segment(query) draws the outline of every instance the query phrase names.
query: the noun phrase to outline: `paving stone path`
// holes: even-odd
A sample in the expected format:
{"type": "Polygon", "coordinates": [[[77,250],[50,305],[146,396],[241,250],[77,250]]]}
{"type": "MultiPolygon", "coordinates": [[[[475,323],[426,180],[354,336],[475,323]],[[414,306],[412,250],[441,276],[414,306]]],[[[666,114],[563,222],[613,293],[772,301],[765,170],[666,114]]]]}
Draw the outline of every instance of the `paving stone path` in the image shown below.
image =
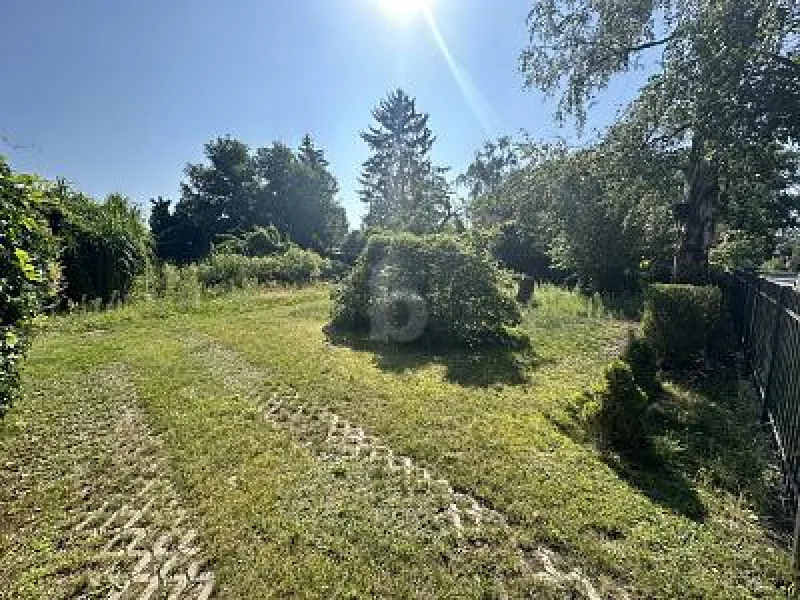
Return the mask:
{"type": "Polygon", "coordinates": [[[294,391],[269,382],[273,379],[268,373],[253,366],[233,351],[202,335],[196,335],[186,341],[187,349],[216,376],[223,380],[229,391],[256,402],[262,415],[269,423],[290,435],[295,443],[310,450],[321,461],[344,462],[382,469],[390,476],[404,478],[407,488],[430,496],[430,502],[423,503],[427,510],[434,506],[434,520],[441,526],[450,528],[457,543],[468,549],[470,540],[489,540],[515,552],[524,571],[541,581],[563,591],[565,598],[582,598],[586,600],[601,600],[605,598],[627,598],[626,592],[613,584],[596,585],[578,569],[568,567],[563,559],[552,549],[540,547],[533,551],[521,549],[514,530],[505,516],[469,494],[456,491],[450,483],[431,470],[416,463],[413,458],[396,452],[389,446],[360,426],[329,410],[320,399],[305,399],[294,391]],[[490,528],[497,534],[488,537],[482,534],[490,528]],[[279,391],[269,390],[273,386],[278,387],[279,391]]]}
{"type": "MultiPolygon", "coordinates": [[[[36,470],[8,468],[0,473],[0,483],[14,491],[18,499],[28,489],[40,489],[59,484],[64,503],[61,519],[50,523],[50,535],[58,539],[59,549],[49,561],[70,562],[73,573],[83,578],[81,594],[73,597],[106,597],[110,600],[192,599],[207,600],[214,591],[214,573],[209,567],[198,540],[198,534],[185,510],[179,493],[173,485],[169,466],[164,457],[161,440],[150,431],[138,406],[132,379],[124,367],[114,366],[96,372],[83,379],[59,385],[77,386],[87,399],[79,405],[58,407],[54,413],[32,415],[19,442],[26,447],[16,449],[36,470]],[[47,439],[47,427],[58,426],[58,435],[47,439]]],[[[41,535],[49,526],[40,519],[30,531],[20,530],[16,540],[22,557],[32,534],[41,535]]],[[[47,597],[64,597],[71,582],[55,578],[47,583],[47,597]]],[[[57,403],[62,397],[48,399],[57,403]]]]}

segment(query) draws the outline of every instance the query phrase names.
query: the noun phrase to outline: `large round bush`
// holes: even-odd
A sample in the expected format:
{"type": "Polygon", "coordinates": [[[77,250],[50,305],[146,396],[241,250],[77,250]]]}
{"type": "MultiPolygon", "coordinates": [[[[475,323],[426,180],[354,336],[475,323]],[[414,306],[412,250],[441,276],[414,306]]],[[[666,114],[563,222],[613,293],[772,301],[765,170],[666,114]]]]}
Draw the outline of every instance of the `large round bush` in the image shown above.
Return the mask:
{"type": "Polygon", "coordinates": [[[332,322],[336,329],[369,333],[376,339],[407,342],[412,341],[438,345],[457,345],[476,346],[509,342],[510,329],[521,322],[520,310],[515,298],[513,281],[507,273],[501,270],[487,252],[479,249],[462,237],[451,235],[433,235],[421,236],[405,233],[382,233],[371,236],[364,251],[343,283],[335,289],[332,322]]]}

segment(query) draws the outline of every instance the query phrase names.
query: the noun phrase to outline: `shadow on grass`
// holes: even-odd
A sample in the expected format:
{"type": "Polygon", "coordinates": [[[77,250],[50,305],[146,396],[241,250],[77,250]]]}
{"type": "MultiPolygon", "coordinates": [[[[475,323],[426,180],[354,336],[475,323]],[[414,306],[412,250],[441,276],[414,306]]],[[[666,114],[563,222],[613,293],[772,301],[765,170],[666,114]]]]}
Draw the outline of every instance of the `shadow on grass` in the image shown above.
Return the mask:
{"type": "Polygon", "coordinates": [[[735,368],[719,368],[711,374],[699,376],[695,373],[676,373],[669,378],[676,392],[671,394],[662,420],[666,431],[682,434],[682,444],[668,452],[669,458],[693,479],[704,481],[715,488],[737,495],[742,494],[751,502],[756,513],[772,531],[781,535],[790,531],[792,525],[782,504],[782,491],[776,454],[770,445],[770,438],[758,418],[755,398],[740,390],[740,377],[735,368]]]}
{"type": "Polygon", "coordinates": [[[703,522],[707,516],[706,508],[687,476],[658,451],[651,443],[634,453],[629,452],[617,454],[605,453],[604,461],[623,479],[653,501],[670,510],[697,522],[703,522]]]}
{"type": "Polygon", "coordinates": [[[739,375],[732,367],[711,373],[685,372],[670,373],[668,379],[670,385],[653,405],[647,425],[651,434],[648,446],[635,454],[607,456],[607,463],[623,478],[656,502],[696,521],[703,521],[707,515],[707,510],[696,491],[697,485],[746,498],[767,528],[782,540],[792,526],[781,503],[780,479],[776,476],[774,454],[769,445],[769,440],[758,420],[752,399],[739,391],[739,375]]]}
{"type": "Polygon", "coordinates": [[[325,334],[330,344],[372,354],[376,365],[383,371],[391,373],[402,373],[415,370],[431,365],[443,365],[446,370],[446,379],[450,382],[469,387],[487,387],[498,384],[519,385],[529,382],[528,372],[532,367],[541,365],[532,350],[521,352],[506,348],[486,348],[471,350],[460,348],[429,348],[417,345],[384,343],[369,339],[366,335],[333,331],[327,327],[325,334]]]}

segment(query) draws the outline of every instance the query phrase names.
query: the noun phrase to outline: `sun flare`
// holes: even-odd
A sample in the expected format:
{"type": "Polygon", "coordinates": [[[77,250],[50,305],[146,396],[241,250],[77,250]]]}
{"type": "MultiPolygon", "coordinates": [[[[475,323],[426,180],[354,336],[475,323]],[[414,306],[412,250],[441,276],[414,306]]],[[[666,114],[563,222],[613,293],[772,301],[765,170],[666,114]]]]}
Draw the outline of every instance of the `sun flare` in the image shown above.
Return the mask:
{"type": "Polygon", "coordinates": [[[377,0],[384,12],[392,21],[399,22],[406,22],[429,13],[432,8],[433,0],[377,0]]]}

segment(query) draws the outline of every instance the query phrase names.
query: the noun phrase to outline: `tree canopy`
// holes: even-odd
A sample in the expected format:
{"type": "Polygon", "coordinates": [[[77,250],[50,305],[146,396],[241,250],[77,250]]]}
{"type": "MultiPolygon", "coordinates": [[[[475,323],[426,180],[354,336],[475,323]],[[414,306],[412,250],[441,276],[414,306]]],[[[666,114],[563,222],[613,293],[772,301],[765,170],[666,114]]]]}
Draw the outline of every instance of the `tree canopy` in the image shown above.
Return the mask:
{"type": "Polygon", "coordinates": [[[337,200],[338,184],[329,170],[323,151],[316,146],[311,136],[306,134],[297,152],[279,142],[253,151],[245,144],[230,137],[222,137],[208,143],[205,148],[207,164],[188,164],[180,198],[172,210],[170,201],[161,198],[153,200],[150,222],[155,238],[158,257],[185,263],[207,256],[216,240],[232,235],[242,234],[260,227],[274,226],[286,237],[301,246],[321,252],[328,252],[342,242],[348,230],[345,210],[337,200]]]}
{"type": "Polygon", "coordinates": [[[798,58],[800,10],[793,0],[663,0],[646,3],[537,0],[528,18],[532,40],[521,56],[521,68],[527,84],[553,94],[560,93],[558,116],[562,119],[572,117],[583,126],[591,100],[619,73],[641,65],[660,51],[659,66],[612,132],[618,148],[633,156],[640,152],[659,154],[684,174],[685,194],[678,210],[683,234],[676,258],[676,278],[691,280],[703,275],[718,221],[752,212],[767,216],[772,225],[793,219],[797,196],[786,192],[791,189],[790,177],[796,172],[796,156],[788,150],[800,139],[800,62],[798,58]],[[747,186],[757,186],[759,194],[742,193],[747,186]]]}

